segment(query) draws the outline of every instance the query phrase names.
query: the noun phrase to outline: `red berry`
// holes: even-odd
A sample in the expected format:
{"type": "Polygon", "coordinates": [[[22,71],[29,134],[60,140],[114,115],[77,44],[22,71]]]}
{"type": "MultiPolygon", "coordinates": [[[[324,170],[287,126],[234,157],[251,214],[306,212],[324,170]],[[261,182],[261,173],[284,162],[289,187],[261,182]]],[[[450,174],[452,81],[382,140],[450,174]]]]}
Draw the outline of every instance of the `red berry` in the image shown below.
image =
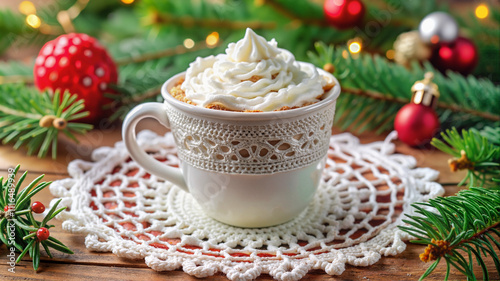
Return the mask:
{"type": "Polygon", "coordinates": [[[32,211],[38,214],[40,214],[44,212],[45,211],[45,207],[44,204],[38,201],[36,201],[32,203],[31,207],[32,211]]]}
{"type": "Polygon", "coordinates": [[[36,235],[39,241],[43,241],[48,239],[50,235],[50,233],[48,229],[44,227],[42,227],[37,230],[36,235]]]}
{"type": "Polygon", "coordinates": [[[54,90],[58,89],[63,92],[67,90],[72,94],[77,94],[79,98],[84,100],[85,110],[90,112],[89,116],[82,119],[80,121],[91,122],[96,122],[105,115],[102,106],[112,102],[109,98],[104,97],[104,93],[110,92],[108,85],[117,83],[117,68],[105,49],[99,45],[96,39],[85,34],[80,34],[73,33],[62,35],[53,40],[46,43],[40,51],[35,63],[34,72],[35,85],[41,90],[49,89],[54,90]]]}

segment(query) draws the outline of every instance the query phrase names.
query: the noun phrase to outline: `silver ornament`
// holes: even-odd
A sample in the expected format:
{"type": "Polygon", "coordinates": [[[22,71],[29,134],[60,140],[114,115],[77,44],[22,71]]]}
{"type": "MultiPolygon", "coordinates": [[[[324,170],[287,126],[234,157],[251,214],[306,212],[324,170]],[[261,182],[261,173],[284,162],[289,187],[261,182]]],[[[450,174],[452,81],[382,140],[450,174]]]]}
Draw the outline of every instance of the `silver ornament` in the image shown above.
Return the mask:
{"type": "Polygon", "coordinates": [[[455,41],[458,36],[458,32],[459,28],[457,23],[453,17],[448,14],[444,12],[433,12],[425,17],[420,23],[419,27],[419,31],[420,37],[424,43],[429,43],[436,44],[442,42],[451,42],[455,41]]]}

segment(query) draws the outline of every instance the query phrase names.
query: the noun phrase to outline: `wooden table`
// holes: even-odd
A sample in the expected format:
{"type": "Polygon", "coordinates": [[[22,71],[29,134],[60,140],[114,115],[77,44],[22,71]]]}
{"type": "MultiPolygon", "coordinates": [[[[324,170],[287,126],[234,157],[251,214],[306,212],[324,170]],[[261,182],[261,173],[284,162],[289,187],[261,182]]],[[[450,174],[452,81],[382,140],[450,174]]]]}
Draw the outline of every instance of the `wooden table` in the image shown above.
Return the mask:
{"type": "MultiPolygon", "coordinates": [[[[119,258],[111,253],[94,253],[86,249],[84,245],[85,235],[71,234],[62,230],[60,221],[54,220],[55,228],[51,229],[51,234],[59,239],[75,252],[74,256],[52,251],[55,258],[51,259],[43,255],[38,274],[33,271],[31,262],[26,257],[15,268],[15,274],[8,272],[7,256],[8,252],[5,246],[0,246],[0,280],[38,279],[55,280],[75,280],[90,279],[113,280],[198,280],[180,270],[158,273],[148,268],[142,260],[135,261],[119,258]]],[[[14,151],[10,145],[0,146],[0,176],[6,177],[9,169],[18,164],[22,165],[21,170],[29,170],[26,184],[41,174],[45,174],[44,181],[54,181],[68,177],[67,164],[74,159],[90,160],[90,156],[93,149],[102,146],[111,146],[117,141],[121,140],[120,131],[120,125],[116,124],[104,130],[94,130],[83,136],[79,136],[80,144],[75,144],[65,139],[61,139],[57,160],[48,159],[41,159],[26,156],[24,150],[14,151]]],[[[319,270],[310,272],[304,280],[417,280],[429,265],[420,261],[418,255],[425,250],[423,246],[409,244],[404,252],[394,257],[383,257],[377,264],[367,267],[361,267],[347,266],[345,272],[340,276],[330,276],[319,270]]],[[[457,182],[463,177],[463,173],[451,173],[447,165],[448,156],[432,148],[414,149],[397,142],[397,152],[412,155],[417,159],[418,166],[432,168],[441,172],[439,183],[457,182]]],[[[446,268],[443,262],[427,280],[443,280],[446,268]]],[[[35,200],[48,204],[53,197],[47,188],[36,196],[35,200]]],[[[377,136],[372,133],[366,133],[359,136],[363,143],[384,139],[384,136],[377,136]]],[[[147,120],[140,124],[142,128],[153,129],[160,133],[155,122],[147,120]]],[[[452,195],[460,189],[456,186],[445,186],[446,195],[452,195]]],[[[499,280],[498,272],[495,276],[493,261],[489,260],[488,267],[493,273],[490,278],[499,280]]],[[[464,277],[453,269],[450,280],[464,280],[464,277]]],[[[226,280],[225,275],[218,274],[206,280],[226,280]]],[[[258,280],[274,280],[268,275],[263,275],[258,280]]],[[[477,277],[481,278],[479,270],[477,277]]]]}

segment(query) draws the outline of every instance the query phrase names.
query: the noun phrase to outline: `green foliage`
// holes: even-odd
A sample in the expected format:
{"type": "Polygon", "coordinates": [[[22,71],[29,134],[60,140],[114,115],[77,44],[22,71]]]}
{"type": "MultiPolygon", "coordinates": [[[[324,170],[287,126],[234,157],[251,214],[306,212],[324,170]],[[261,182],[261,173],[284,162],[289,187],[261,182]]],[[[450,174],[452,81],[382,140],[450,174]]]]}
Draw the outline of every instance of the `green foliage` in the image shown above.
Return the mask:
{"type": "Polygon", "coordinates": [[[73,254],[71,250],[61,242],[50,235],[48,240],[39,241],[36,236],[36,231],[42,227],[49,229],[54,226],[46,224],[67,207],[57,208],[62,199],[56,202],[50,209],[41,221],[36,220],[31,209],[31,198],[50,184],[52,182],[41,182],[43,175],[38,177],[22,190],[21,187],[27,175],[27,171],[16,181],[16,176],[20,168],[19,164],[15,169],[9,170],[9,175],[7,179],[0,177],[0,241],[6,245],[15,248],[20,253],[16,261],[17,264],[28,252],[32,260],[34,270],[38,270],[40,259],[40,245],[44,248],[48,256],[52,258],[49,247],[64,253],[73,254]],[[8,211],[3,210],[8,209],[8,211]]]}
{"type": "MultiPolygon", "coordinates": [[[[461,157],[463,161],[469,161],[471,165],[468,169],[467,175],[459,185],[467,181],[469,186],[483,186],[498,187],[498,184],[493,181],[493,178],[500,179],[500,146],[494,143],[489,141],[489,137],[494,138],[500,134],[500,127],[492,128],[488,127],[482,132],[474,129],[466,130],[462,130],[461,134],[454,128],[441,134],[442,140],[434,138],[430,143],[440,150],[455,157],[459,162],[461,157]]],[[[498,142],[498,137],[495,142],[498,142]]]]}
{"type": "Polygon", "coordinates": [[[481,268],[484,280],[489,280],[489,273],[485,264],[484,259],[489,257],[493,260],[497,273],[500,273],[500,261],[496,252],[500,249],[500,196],[500,191],[472,187],[471,189],[461,191],[455,196],[432,198],[428,203],[419,203],[411,204],[419,215],[407,216],[409,220],[403,220],[408,226],[400,226],[401,229],[418,239],[410,242],[427,245],[426,251],[420,256],[423,261],[435,261],[422,276],[420,280],[428,276],[442,259],[446,260],[447,268],[445,280],[447,280],[452,266],[467,276],[468,280],[477,280],[474,271],[474,259],[481,268]]]}
{"type": "Polygon", "coordinates": [[[27,64],[17,61],[8,61],[10,62],[0,63],[0,81],[6,76],[9,76],[12,78],[12,76],[21,76],[32,79],[33,71],[33,65],[35,64],[27,64]]]}
{"type": "Polygon", "coordinates": [[[5,84],[0,86],[0,132],[0,138],[3,144],[14,143],[14,149],[17,149],[23,145],[27,146],[27,153],[30,155],[38,151],[38,157],[45,157],[49,149],[52,148],[52,157],[55,159],[57,152],[58,135],[60,131],[70,138],[77,142],[74,133],[81,134],[92,128],[92,125],[70,122],[70,121],[87,116],[89,112],[82,112],[84,108],[82,100],[76,101],[77,96],[67,93],[63,94],[61,100],[59,91],[52,95],[47,92],[41,94],[36,89],[27,87],[21,84],[5,84]],[[39,120],[46,116],[52,116],[63,119],[67,123],[66,127],[62,129],[58,129],[50,124],[48,127],[42,127],[39,120]]]}
{"type": "Polygon", "coordinates": [[[359,132],[376,129],[379,133],[388,130],[392,129],[394,117],[399,109],[411,99],[411,86],[418,80],[422,80],[425,72],[432,71],[435,76],[434,81],[438,86],[441,95],[437,110],[443,128],[448,128],[452,126],[463,127],[476,126],[480,128],[486,124],[494,124],[494,120],[500,120],[500,87],[494,85],[491,81],[484,79],[478,79],[472,76],[464,77],[453,72],[448,72],[446,77],[434,69],[430,64],[426,64],[422,67],[415,63],[411,69],[387,61],[378,55],[360,54],[356,57],[351,56],[345,49],[327,46],[323,43],[316,43],[316,53],[309,52],[310,61],[320,67],[331,62],[335,68],[334,74],[339,80],[342,87],[342,93],[338,99],[337,106],[336,120],[342,129],[351,128],[359,132]],[[481,113],[487,113],[487,118],[481,113]]]}
{"type": "Polygon", "coordinates": [[[0,54],[5,50],[16,40],[19,35],[23,35],[29,32],[29,28],[24,23],[24,17],[20,15],[9,10],[0,10],[0,34],[3,34],[0,37],[0,54]]]}
{"type": "Polygon", "coordinates": [[[479,131],[473,129],[473,131],[480,134],[488,139],[488,143],[489,142],[492,144],[500,147],[500,124],[499,124],[495,127],[486,127],[479,131]]]}

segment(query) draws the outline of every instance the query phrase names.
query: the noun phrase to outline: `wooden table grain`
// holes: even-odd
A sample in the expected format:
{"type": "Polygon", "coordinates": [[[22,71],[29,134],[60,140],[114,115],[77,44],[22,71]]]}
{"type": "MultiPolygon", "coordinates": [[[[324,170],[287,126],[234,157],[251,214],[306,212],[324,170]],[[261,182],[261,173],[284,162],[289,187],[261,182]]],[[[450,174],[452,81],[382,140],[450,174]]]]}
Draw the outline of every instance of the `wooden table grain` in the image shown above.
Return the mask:
{"type": "MultiPolygon", "coordinates": [[[[0,246],[0,280],[136,280],[199,280],[179,270],[168,272],[156,272],[148,268],[142,260],[131,260],[120,258],[111,253],[98,253],[87,250],[84,245],[85,235],[67,233],[62,229],[60,221],[54,220],[55,228],[51,229],[51,234],[67,245],[74,251],[74,256],[53,251],[54,258],[50,259],[43,252],[39,272],[34,272],[30,261],[26,258],[15,266],[15,274],[8,271],[8,252],[5,246],[0,246]]],[[[84,135],[78,137],[81,143],[77,144],[62,138],[56,161],[49,158],[43,159],[26,156],[24,150],[14,151],[10,145],[0,146],[0,176],[6,177],[9,169],[20,163],[22,171],[29,170],[27,182],[31,181],[40,174],[45,174],[44,181],[54,181],[68,177],[67,168],[68,163],[75,159],[90,160],[91,153],[95,148],[103,146],[111,146],[116,142],[121,140],[120,129],[120,124],[115,124],[101,130],[94,130],[84,135]]],[[[319,270],[313,271],[306,275],[304,280],[417,280],[429,265],[420,261],[418,255],[424,250],[423,246],[408,244],[407,250],[396,256],[382,257],[380,261],[370,267],[358,267],[347,265],[344,273],[339,276],[330,276],[319,270]]],[[[463,173],[451,173],[447,165],[448,156],[430,147],[419,149],[411,148],[397,141],[397,152],[412,155],[417,159],[417,166],[424,167],[429,167],[440,171],[439,183],[445,183],[457,182],[463,177],[463,173]]],[[[385,136],[378,136],[373,133],[365,133],[358,136],[363,143],[383,140],[385,136]]],[[[446,269],[443,262],[427,280],[442,280],[446,269]]],[[[47,188],[36,196],[35,200],[43,202],[47,204],[53,197],[47,188]]],[[[141,123],[140,127],[154,130],[160,133],[164,133],[154,121],[146,120],[141,123]]],[[[454,195],[459,189],[456,185],[446,185],[446,195],[454,195]]],[[[464,280],[464,277],[453,269],[449,280],[464,280]]],[[[494,268],[493,261],[488,261],[488,267],[493,273],[491,279],[500,279],[494,268]]],[[[218,274],[205,280],[227,280],[223,274],[218,274]]],[[[274,280],[270,275],[262,275],[257,280],[274,280]]],[[[478,278],[482,277],[478,267],[478,278]]]]}

